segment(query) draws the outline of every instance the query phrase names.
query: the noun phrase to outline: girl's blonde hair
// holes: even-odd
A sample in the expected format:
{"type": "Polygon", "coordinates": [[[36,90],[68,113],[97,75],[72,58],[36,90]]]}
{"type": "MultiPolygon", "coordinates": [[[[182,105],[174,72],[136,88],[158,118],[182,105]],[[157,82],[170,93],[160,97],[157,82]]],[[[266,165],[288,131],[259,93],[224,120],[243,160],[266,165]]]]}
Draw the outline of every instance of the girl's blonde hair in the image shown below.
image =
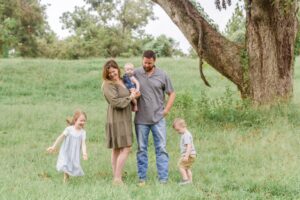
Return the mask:
{"type": "Polygon", "coordinates": [[[175,118],[173,122],[173,127],[174,129],[176,124],[177,126],[177,124],[181,126],[182,127],[186,128],[187,126],[185,120],[181,118],[175,118]]]}
{"type": "Polygon", "coordinates": [[[80,110],[76,110],[73,116],[74,117],[67,117],[66,122],[67,120],[68,125],[74,125],[78,118],[82,115],[84,116],[87,121],[87,116],[85,112],[80,110]]]}

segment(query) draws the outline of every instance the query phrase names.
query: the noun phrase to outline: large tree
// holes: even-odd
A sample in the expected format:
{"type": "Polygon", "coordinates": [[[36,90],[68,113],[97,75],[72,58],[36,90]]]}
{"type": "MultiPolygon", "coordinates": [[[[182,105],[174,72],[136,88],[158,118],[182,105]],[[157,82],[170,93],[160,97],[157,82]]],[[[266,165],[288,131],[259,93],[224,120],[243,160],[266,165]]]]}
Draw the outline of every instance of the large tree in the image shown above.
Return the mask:
{"type": "MultiPolygon", "coordinates": [[[[295,41],[298,26],[297,15],[297,11],[299,6],[297,0],[244,0],[246,11],[246,38],[245,45],[241,45],[230,41],[221,35],[203,16],[195,4],[188,0],[152,0],[163,8],[175,24],[179,27],[199,56],[219,72],[226,77],[236,85],[241,93],[241,97],[250,99],[257,104],[262,104],[271,103],[278,100],[288,99],[292,96],[293,88],[294,49],[295,41]]],[[[220,1],[225,8],[227,3],[231,1],[220,0],[215,2],[220,6],[220,1]]]]}
{"type": "Polygon", "coordinates": [[[3,55],[5,56],[10,49],[14,49],[18,51],[21,56],[38,56],[37,47],[37,40],[47,36],[47,34],[51,32],[49,27],[46,21],[45,12],[45,6],[41,5],[40,0],[0,0],[0,56],[3,55]]]}

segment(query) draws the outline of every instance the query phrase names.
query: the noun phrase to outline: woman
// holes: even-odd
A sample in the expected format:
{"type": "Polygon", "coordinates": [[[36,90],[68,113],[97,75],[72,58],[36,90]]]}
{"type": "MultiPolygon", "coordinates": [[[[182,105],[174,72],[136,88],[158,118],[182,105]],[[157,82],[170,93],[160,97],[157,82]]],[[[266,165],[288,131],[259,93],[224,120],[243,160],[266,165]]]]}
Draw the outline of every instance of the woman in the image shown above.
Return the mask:
{"type": "Polygon", "coordinates": [[[123,168],[130,152],[132,144],[132,128],[131,105],[131,101],[136,97],[135,93],[130,93],[123,83],[121,78],[120,69],[117,64],[114,60],[110,60],[105,63],[103,70],[103,86],[102,84],[103,93],[108,103],[107,117],[106,124],[106,133],[107,147],[112,149],[111,160],[112,167],[113,173],[113,184],[120,185],[118,184],[123,184],[122,178],[122,174],[123,168]]]}

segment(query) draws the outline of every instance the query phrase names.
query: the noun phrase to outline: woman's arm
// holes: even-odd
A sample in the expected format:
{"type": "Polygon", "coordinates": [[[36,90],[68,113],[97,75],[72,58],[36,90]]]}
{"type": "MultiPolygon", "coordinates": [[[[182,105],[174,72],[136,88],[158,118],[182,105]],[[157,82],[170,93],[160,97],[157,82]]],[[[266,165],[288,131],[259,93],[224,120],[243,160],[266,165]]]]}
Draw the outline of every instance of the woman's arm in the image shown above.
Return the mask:
{"type": "Polygon", "coordinates": [[[134,98],[134,95],[132,95],[125,97],[119,97],[117,89],[117,85],[106,83],[103,86],[103,93],[110,105],[115,108],[124,108],[128,106],[133,98],[134,98]]]}

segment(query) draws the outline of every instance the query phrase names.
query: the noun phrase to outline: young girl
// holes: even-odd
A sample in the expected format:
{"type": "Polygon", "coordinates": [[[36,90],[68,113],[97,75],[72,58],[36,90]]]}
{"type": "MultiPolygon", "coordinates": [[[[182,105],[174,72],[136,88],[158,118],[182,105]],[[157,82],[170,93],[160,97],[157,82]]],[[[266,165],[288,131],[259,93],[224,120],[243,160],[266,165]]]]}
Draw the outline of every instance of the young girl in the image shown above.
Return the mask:
{"type": "Polygon", "coordinates": [[[192,183],[192,174],[191,167],[195,160],[196,156],[196,151],[193,142],[193,138],[191,134],[187,129],[187,127],[186,123],[183,119],[179,118],[176,118],[173,123],[173,128],[180,134],[181,134],[180,146],[181,156],[178,163],[180,172],[182,177],[182,182],[181,180],[180,185],[183,185],[192,183]]]}
{"type": "Polygon", "coordinates": [[[70,126],[66,127],[62,134],[58,136],[58,137],[52,146],[51,146],[46,150],[50,153],[54,152],[59,143],[63,140],[60,150],[57,162],[56,169],[60,172],[64,172],[64,183],[69,179],[69,176],[83,176],[84,173],[80,165],[80,149],[82,149],[83,159],[86,160],[88,159],[85,140],[86,138],[86,133],[84,129],[83,129],[87,119],[86,113],[82,111],[76,111],[72,119],[67,119],[67,121],[70,126]]]}
{"type": "MultiPolygon", "coordinates": [[[[138,81],[134,76],[134,65],[130,63],[126,63],[124,67],[125,73],[123,76],[123,80],[124,84],[130,92],[131,92],[135,91],[138,95],[139,93],[139,91],[140,85],[138,81]]],[[[138,110],[137,101],[138,100],[134,99],[132,101],[132,111],[137,112],[138,110]]]]}

